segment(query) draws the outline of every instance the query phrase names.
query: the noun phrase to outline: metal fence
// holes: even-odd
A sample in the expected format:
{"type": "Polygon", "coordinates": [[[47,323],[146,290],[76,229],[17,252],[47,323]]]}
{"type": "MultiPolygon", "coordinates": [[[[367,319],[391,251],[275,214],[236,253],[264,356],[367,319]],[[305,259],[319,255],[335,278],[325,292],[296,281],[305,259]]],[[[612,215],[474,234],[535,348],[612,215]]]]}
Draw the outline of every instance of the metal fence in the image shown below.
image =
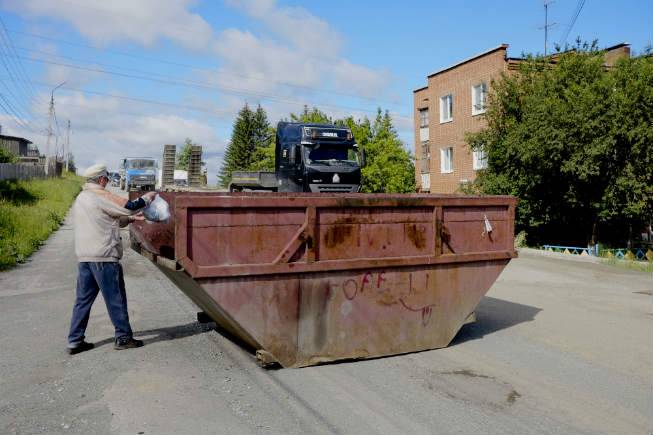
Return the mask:
{"type": "Polygon", "coordinates": [[[645,248],[621,249],[599,249],[598,245],[586,248],[580,247],[561,246],[553,245],[543,245],[543,250],[573,255],[586,256],[595,256],[607,258],[614,258],[635,261],[646,261],[653,262],[653,249],[644,247],[645,248]]]}
{"type": "MultiPolygon", "coordinates": [[[[45,165],[16,164],[5,163],[0,163],[0,180],[23,180],[35,178],[46,178],[45,169],[45,165]]],[[[49,170],[48,177],[61,176],[61,164],[58,162],[51,162],[49,170]]]]}

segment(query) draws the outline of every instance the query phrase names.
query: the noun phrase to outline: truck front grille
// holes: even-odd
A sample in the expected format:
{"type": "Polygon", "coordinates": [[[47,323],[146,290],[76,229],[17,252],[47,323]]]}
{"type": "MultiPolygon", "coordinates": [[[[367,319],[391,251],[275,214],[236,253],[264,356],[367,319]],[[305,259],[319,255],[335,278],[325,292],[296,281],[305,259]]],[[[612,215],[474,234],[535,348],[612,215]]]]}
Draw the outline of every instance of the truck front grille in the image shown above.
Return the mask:
{"type": "Polygon", "coordinates": [[[310,184],[310,188],[311,192],[339,193],[345,193],[358,192],[359,185],[339,184],[310,184]]]}

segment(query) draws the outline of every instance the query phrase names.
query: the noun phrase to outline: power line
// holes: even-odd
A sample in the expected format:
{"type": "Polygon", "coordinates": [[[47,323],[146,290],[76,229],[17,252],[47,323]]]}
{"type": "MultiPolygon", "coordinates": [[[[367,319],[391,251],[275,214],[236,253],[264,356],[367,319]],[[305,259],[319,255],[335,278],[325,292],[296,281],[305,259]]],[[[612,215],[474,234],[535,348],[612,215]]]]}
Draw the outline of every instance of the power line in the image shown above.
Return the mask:
{"type": "MultiPolygon", "coordinates": [[[[142,98],[136,97],[132,97],[85,89],[64,85],[60,89],[71,91],[80,92],[84,94],[109,97],[128,101],[137,102],[153,105],[178,109],[183,109],[191,111],[200,112],[215,115],[229,115],[233,114],[233,111],[227,110],[212,110],[196,106],[186,105],[142,98]]],[[[49,88],[54,84],[37,81],[33,82],[38,86],[49,88]]],[[[74,104],[67,100],[66,104],[74,104]]],[[[121,114],[126,112],[120,111],[121,114]]]]}
{"type": "MultiPolygon", "coordinates": [[[[14,89],[7,84],[4,79],[0,81],[6,90],[6,96],[9,97],[10,96],[14,103],[10,103],[9,99],[4,96],[3,97],[6,103],[14,114],[20,119],[25,128],[29,129],[31,131],[37,131],[29,123],[28,119],[33,117],[29,112],[29,111],[22,107],[21,103],[21,98],[14,93],[14,89]]],[[[36,125],[36,129],[43,129],[43,125],[36,125]]],[[[6,68],[9,73],[9,71],[5,66],[5,70],[6,68]]],[[[11,80],[15,83],[15,80],[11,80]]],[[[4,64],[4,58],[3,61],[4,64]]]]}
{"type": "Polygon", "coordinates": [[[0,17],[0,41],[2,44],[0,48],[2,56],[2,63],[7,71],[10,79],[13,85],[10,89],[4,82],[3,84],[7,89],[9,95],[13,98],[15,106],[20,109],[26,114],[25,118],[31,118],[36,124],[37,118],[29,107],[29,102],[33,105],[38,104],[34,90],[24,86],[25,82],[31,86],[29,78],[19,60],[12,55],[12,49],[15,54],[12,41],[6,31],[6,26],[0,17]],[[16,79],[21,77],[24,78],[22,87],[16,79]],[[18,95],[19,92],[23,94],[23,98],[18,95]],[[24,109],[22,104],[27,102],[24,109]]]}
{"type": "MultiPolygon", "coordinates": [[[[19,84],[25,81],[18,78],[19,74],[15,66],[10,61],[13,56],[9,54],[5,53],[6,49],[3,45],[0,45],[0,60],[8,74],[9,79],[13,85],[9,86],[3,79],[2,84],[6,90],[6,95],[4,99],[9,108],[21,121],[23,128],[26,128],[33,132],[37,131],[29,123],[34,122],[37,129],[42,129],[43,125],[38,125],[36,118],[26,103],[31,100],[34,102],[32,97],[25,91],[25,87],[19,84]],[[18,95],[22,92],[23,96],[18,95]],[[12,104],[9,99],[13,100],[12,104]]],[[[5,40],[5,36],[0,32],[0,40],[6,47],[10,47],[5,40]]]]}
{"type": "Polygon", "coordinates": [[[570,33],[574,25],[584,6],[586,0],[578,0],[576,7],[569,22],[565,31],[558,44],[562,47],[565,44],[570,33]]]}
{"type": "MultiPolygon", "coordinates": [[[[194,82],[164,79],[150,77],[142,75],[131,74],[114,71],[110,71],[98,68],[92,68],[78,65],[52,61],[38,58],[18,56],[22,59],[29,61],[60,66],[80,70],[141,80],[156,82],[163,84],[190,87],[201,89],[219,91],[246,96],[256,97],[261,99],[291,104],[307,104],[303,101],[287,99],[276,95],[242,90],[220,86],[214,86],[198,82],[194,82]]],[[[376,113],[376,110],[372,110],[356,107],[337,105],[326,103],[317,103],[322,107],[329,107],[341,110],[349,110],[367,113],[376,113]]]]}
{"type": "Polygon", "coordinates": [[[4,101],[4,104],[0,102],[0,107],[2,107],[6,114],[10,116],[12,120],[19,128],[27,130],[35,134],[38,134],[38,131],[34,130],[34,128],[25,122],[22,118],[17,112],[10,102],[8,101],[4,95],[0,93],[0,100],[4,101]]]}
{"type": "MultiPolygon", "coordinates": [[[[18,60],[16,60],[16,64],[17,64],[21,74],[27,81],[30,92],[35,99],[38,99],[38,95],[36,91],[31,82],[30,76],[25,69],[22,63],[18,60]]],[[[2,36],[8,41],[8,45],[11,51],[16,57],[18,54],[14,44],[8,31],[7,27],[0,16],[0,25],[2,28],[2,36]]]]}
{"type": "MultiPolygon", "coordinates": [[[[396,102],[375,97],[364,96],[350,93],[342,92],[332,88],[321,88],[297,84],[249,75],[220,72],[212,69],[191,64],[172,61],[165,59],[147,56],[138,55],[128,52],[100,47],[94,45],[78,43],[44,35],[11,29],[10,31],[14,33],[36,38],[78,47],[85,48],[152,62],[156,62],[173,66],[200,71],[205,71],[220,76],[224,76],[234,78],[260,81],[266,83],[272,83],[296,89],[340,95],[384,104],[397,105],[396,102]]],[[[90,62],[89,61],[78,59],[78,61],[90,62]]],[[[55,55],[59,57],[66,58],[65,56],[55,55]]],[[[68,58],[70,61],[75,59],[68,58]]],[[[118,66],[112,67],[124,68],[118,66]]],[[[21,48],[25,50],[30,49],[21,48]]]]}
{"type": "MultiPolygon", "coordinates": [[[[209,109],[198,106],[187,105],[143,98],[120,95],[85,89],[64,85],[59,89],[79,92],[84,94],[108,97],[123,100],[177,109],[182,109],[190,111],[209,114],[220,117],[229,116],[233,116],[234,110],[225,110],[209,109]]],[[[52,88],[53,84],[39,81],[34,81],[35,85],[48,88],[52,88]]],[[[143,113],[129,113],[121,110],[114,112],[122,114],[130,114],[139,116],[143,113]]],[[[395,116],[394,119],[402,119],[407,120],[409,119],[401,116],[395,116]]],[[[65,104],[75,105],[75,102],[67,101],[65,104]]],[[[106,111],[108,109],[101,109],[106,111]]]]}

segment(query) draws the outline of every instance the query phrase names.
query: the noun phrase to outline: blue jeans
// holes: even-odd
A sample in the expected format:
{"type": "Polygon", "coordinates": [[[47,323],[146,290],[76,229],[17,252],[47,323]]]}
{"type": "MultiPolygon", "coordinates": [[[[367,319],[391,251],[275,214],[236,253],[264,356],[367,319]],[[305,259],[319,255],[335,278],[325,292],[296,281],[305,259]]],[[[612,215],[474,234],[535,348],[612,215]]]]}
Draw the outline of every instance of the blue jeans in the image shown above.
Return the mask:
{"type": "Polygon", "coordinates": [[[132,337],[133,333],[129,321],[125,287],[122,266],[117,262],[80,262],[79,264],[75,304],[73,310],[70,331],[68,338],[69,347],[75,347],[84,340],[85,332],[88,322],[91,308],[100,290],[103,295],[109,316],[115,328],[115,339],[122,337],[132,337]]]}

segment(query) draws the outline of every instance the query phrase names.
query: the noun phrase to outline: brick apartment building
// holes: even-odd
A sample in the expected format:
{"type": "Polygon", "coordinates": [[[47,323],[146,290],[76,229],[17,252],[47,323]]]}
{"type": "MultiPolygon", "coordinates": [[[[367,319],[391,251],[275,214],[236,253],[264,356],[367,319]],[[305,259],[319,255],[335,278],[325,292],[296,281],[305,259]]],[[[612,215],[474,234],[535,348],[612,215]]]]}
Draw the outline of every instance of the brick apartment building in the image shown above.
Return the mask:
{"type": "MultiPolygon", "coordinates": [[[[503,44],[433,73],[427,77],[427,86],[414,91],[414,123],[417,190],[421,192],[450,193],[458,191],[461,185],[473,181],[478,171],[487,167],[487,159],[482,151],[472,152],[465,141],[465,133],[478,131],[486,126],[484,118],[486,99],[492,80],[499,78],[501,74],[517,70],[522,59],[507,57],[508,44],[503,44]]],[[[629,44],[624,43],[606,49],[605,60],[606,66],[613,65],[618,58],[631,55],[629,44]]]]}

